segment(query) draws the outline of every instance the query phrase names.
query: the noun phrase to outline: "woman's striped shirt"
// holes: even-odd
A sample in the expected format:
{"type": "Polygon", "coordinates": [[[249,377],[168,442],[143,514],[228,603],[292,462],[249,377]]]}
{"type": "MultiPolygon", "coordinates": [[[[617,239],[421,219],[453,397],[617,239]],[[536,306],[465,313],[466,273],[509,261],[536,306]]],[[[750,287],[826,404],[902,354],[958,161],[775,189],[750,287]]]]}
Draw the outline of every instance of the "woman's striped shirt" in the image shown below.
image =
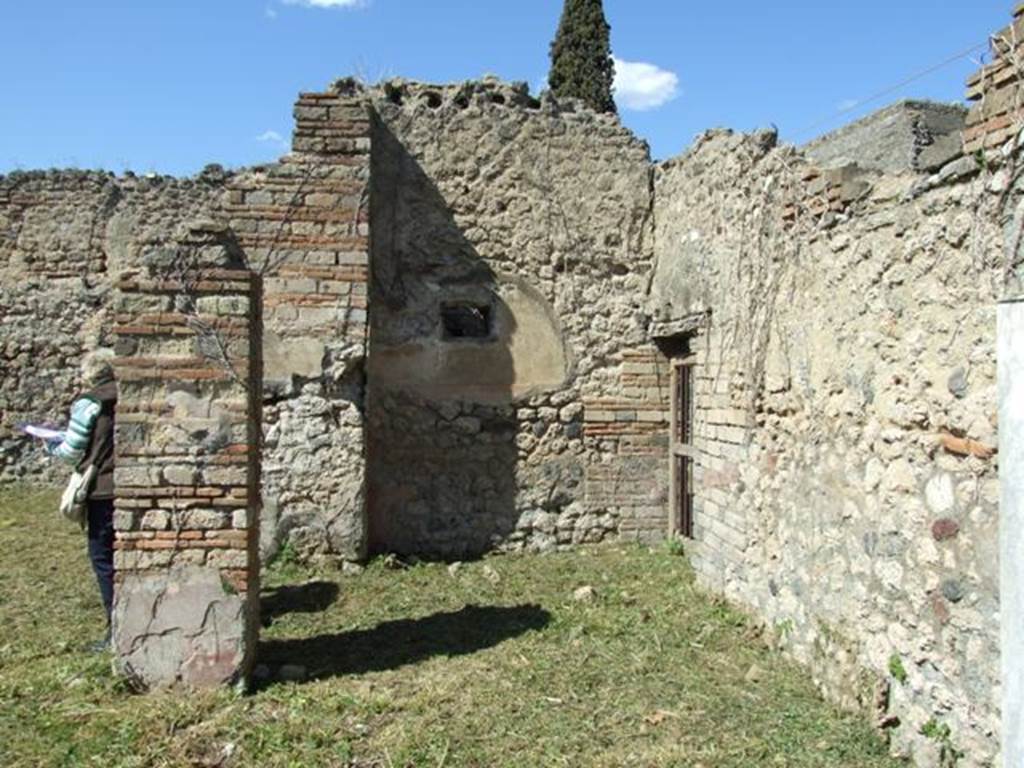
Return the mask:
{"type": "Polygon", "coordinates": [[[46,447],[47,453],[73,465],[80,463],[88,448],[97,419],[102,409],[100,402],[87,396],[78,399],[72,404],[69,425],[63,433],[60,441],[47,442],[46,447]]]}

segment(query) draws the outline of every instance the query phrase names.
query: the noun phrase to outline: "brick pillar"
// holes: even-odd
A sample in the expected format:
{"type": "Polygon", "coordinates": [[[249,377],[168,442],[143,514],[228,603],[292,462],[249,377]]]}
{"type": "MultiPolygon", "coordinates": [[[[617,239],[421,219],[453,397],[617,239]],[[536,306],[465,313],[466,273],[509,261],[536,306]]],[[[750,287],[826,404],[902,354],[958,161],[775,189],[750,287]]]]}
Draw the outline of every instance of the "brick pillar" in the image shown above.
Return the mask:
{"type": "Polygon", "coordinates": [[[991,62],[968,79],[966,99],[974,103],[968,113],[963,134],[964,154],[973,155],[978,152],[993,152],[1019,134],[1024,116],[1020,98],[1021,81],[1019,71],[1019,58],[1024,50],[1024,4],[1018,4],[1013,13],[1014,19],[1012,24],[991,36],[991,62]]]}
{"type": "Polygon", "coordinates": [[[179,684],[200,688],[243,681],[253,660],[258,630],[259,562],[258,556],[260,407],[260,281],[244,265],[228,230],[207,221],[188,226],[172,243],[154,244],[143,256],[143,268],[119,277],[115,324],[119,394],[116,418],[116,588],[112,641],[119,670],[143,687],[179,684]]]}
{"type": "Polygon", "coordinates": [[[266,525],[286,532],[307,529],[299,548],[305,554],[328,554],[357,562],[366,556],[367,533],[364,482],[363,368],[367,341],[367,289],[369,262],[370,115],[365,95],[351,84],[341,83],[329,92],[301,94],[295,107],[296,127],[292,152],[279,162],[233,178],[222,209],[250,263],[262,276],[264,318],[263,353],[265,390],[271,397],[263,413],[269,431],[262,470],[266,525]]]}

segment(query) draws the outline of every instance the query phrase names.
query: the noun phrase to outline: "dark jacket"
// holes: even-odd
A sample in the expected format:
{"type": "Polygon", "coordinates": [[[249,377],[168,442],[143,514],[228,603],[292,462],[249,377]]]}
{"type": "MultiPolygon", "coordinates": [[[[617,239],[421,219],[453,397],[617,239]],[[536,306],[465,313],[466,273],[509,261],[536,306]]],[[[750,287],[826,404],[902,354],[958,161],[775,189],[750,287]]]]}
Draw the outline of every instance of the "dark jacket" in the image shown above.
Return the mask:
{"type": "Polygon", "coordinates": [[[95,463],[97,474],[88,497],[91,500],[107,500],[115,498],[114,477],[114,420],[117,397],[117,385],[113,380],[99,385],[84,395],[99,402],[102,408],[95,424],[89,444],[84,457],[78,466],[79,471],[95,463]]]}

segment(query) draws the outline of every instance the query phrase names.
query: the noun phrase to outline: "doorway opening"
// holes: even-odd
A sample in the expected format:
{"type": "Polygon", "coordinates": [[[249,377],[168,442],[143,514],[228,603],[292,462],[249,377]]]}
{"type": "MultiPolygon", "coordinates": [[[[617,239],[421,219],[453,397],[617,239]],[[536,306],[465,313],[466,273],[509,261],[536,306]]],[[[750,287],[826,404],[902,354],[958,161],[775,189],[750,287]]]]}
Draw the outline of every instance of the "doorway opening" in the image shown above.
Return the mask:
{"type": "Polygon", "coordinates": [[[695,469],[698,456],[695,444],[695,416],[696,356],[690,351],[690,336],[680,340],[670,355],[671,365],[671,407],[669,443],[670,500],[669,517],[669,535],[694,539],[694,515],[695,469]]]}

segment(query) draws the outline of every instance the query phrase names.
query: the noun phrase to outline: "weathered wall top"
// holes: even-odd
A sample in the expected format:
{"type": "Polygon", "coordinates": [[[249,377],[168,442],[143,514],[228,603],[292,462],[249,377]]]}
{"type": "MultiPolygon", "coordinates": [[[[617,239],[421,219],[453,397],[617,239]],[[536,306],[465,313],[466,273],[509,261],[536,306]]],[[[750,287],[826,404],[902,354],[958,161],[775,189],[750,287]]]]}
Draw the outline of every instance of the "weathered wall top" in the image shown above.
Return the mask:
{"type": "Polygon", "coordinates": [[[629,129],[623,126],[616,115],[596,113],[578,99],[558,97],[547,91],[538,96],[531,96],[529,86],[526,82],[507,82],[492,76],[486,76],[480,80],[441,84],[421,82],[396,78],[370,86],[364,86],[349,78],[338,79],[329,87],[329,92],[352,96],[362,93],[378,109],[387,109],[389,105],[408,115],[425,115],[433,113],[443,116],[467,112],[471,115],[482,115],[492,108],[551,116],[560,116],[571,122],[590,123],[615,130],[646,146],[646,142],[636,138],[629,129]]]}
{"type": "Polygon", "coordinates": [[[802,147],[809,159],[825,166],[841,165],[853,162],[864,168],[887,172],[924,172],[934,170],[960,154],[966,109],[958,105],[926,101],[904,100],[872,113],[861,119],[815,139],[802,147]]]}

